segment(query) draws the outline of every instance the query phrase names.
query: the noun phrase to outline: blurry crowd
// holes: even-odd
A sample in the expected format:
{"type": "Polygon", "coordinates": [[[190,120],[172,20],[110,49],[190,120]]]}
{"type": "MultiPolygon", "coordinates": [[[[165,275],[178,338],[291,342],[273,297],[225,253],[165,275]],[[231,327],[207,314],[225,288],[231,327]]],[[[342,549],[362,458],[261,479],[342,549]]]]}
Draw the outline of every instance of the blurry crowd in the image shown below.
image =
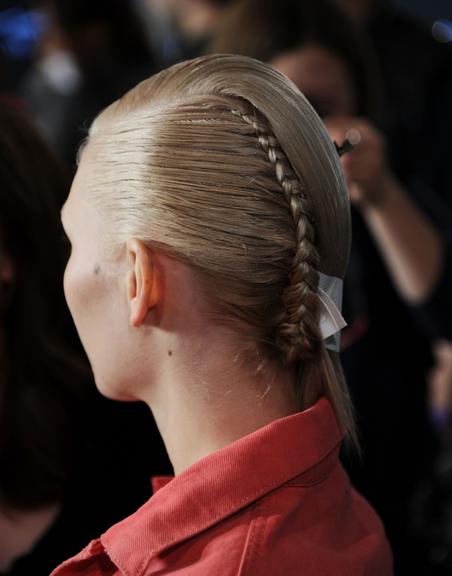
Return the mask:
{"type": "Polygon", "coordinates": [[[452,120],[452,47],[435,40],[427,26],[381,0],[39,0],[7,3],[0,13],[0,30],[7,16],[28,18],[32,48],[18,59],[9,48],[7,34],[0,38],[0,574],[45,574],[110,525],[132,512],[151,495],[150,476],[171,472],[163,445],[143,406],[113,403],[98,396],[64,301],[62,281],[67,249],[58,216],[76,166],[77,150],[97,112],[138,82],[170,64],[206,53],[236,53],[267,61],[289,77],[309,99],[337,143],[350,139],[355,148],[342,159],[352,201],[353,241],[344,291],[344,315],[348,324],[342,335],[342,360],[356,411],[361,436],[362,458],[343,453],[342,459],[355,486],[369,499],[383,520],[394,553],[396,574],[450,574],[452,569],[452,171],[450,167],[452,120]]]}

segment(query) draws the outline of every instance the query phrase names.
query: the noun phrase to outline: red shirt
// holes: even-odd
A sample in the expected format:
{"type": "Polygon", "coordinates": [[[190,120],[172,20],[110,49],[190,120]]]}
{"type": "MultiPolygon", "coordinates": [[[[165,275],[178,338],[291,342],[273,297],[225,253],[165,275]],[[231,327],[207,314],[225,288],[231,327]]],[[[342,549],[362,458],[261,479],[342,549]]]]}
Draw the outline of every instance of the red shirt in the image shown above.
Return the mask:
{"type": "Polygon", "coordinates": [[[392,574],[392,556],[381,522],[372,508],[352,487],[338,459],[341,436],[332,407],[326,399],[320,399],[313,407],[303,412],[277,420],[245,437],[200,460],[158,490],[151,499],[134,514],[111,528],[99,539],[91,542],[83,551],[54,570],[51,576],[120,576],[140,576],[174,574],[189,576],[207,575],[222,576],[292,576],[386,576],[392,574]]]}

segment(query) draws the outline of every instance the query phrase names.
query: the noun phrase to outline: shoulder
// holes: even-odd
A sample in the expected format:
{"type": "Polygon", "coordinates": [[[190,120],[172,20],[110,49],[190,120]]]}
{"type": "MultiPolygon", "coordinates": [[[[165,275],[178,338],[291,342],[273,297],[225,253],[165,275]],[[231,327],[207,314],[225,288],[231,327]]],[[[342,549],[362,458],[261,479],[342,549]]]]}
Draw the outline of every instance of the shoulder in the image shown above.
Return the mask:
{"type": "Polygon", "coordinates": [[[392,556],[381,521],[366,500],[353,489],[339,464],[333,473],[322,481],[310,484],[304,479],[295,479],[263,500],[256,508],[244,556],[241,575],[254,574],[274,574],[335,575],[339,573],[345,575],[387,576],[392,574],[392,556]]]}
{"type": "Polygon", "coordinates": [[[183,575],[214,574],[218,576],[284,575],[327,576],[345,575],[388,576],[393,573],[391,553],[380,521],[370,506],[350,485],[341,467],[337,465],[337,470],[323,481],[310,484],[306,477],[295,479],[206,531],[191,539],[178,545],[152,561],[150,570],[158,567],[162,574],[180,571],[183,575]]]}

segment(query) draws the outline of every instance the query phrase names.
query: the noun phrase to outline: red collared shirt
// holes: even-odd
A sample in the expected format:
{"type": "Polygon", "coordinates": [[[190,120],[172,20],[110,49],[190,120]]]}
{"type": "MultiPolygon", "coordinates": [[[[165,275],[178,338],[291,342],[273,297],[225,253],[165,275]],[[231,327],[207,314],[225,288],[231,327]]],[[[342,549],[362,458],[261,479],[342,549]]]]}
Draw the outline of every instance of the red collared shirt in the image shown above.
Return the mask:
{"type": "Polygon", "coordinates": [[[382,524],[372,508],[352,487],[338,459],[341,436],[331,405],[326,399],[320,399],[313,407],[303,412],[280,419],[202,459],[170,481],[133,515],[109,529],[100,539],[92,541],[83,551],[54,570],[51,576],[142,576],[172,574],[188,576],[279,576],[387,576],[392,574],[392,557],[382,524]]]}

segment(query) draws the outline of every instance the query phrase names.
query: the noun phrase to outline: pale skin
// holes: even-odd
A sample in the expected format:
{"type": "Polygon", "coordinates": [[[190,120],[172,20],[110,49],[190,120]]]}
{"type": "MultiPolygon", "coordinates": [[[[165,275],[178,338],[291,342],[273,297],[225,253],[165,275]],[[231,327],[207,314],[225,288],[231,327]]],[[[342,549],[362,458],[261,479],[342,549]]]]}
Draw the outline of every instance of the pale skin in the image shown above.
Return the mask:
{"type": "Polygon", "coordinates": [[[441,235],[425,215],[412,201],[408,193],[391,171],[387,161],[383,136],[367,119],[356,117],[351,80],[344,63],[328,50],[315,43],[280,55],[271,62],[274,66],[293,80],[319,111],[333,140],[340,144],[351,134],[357,141],[354,149],[342,157],[342,164],[349,187],[351,201],[360,211],[374,240],[378,247],[396,288],[404,300],[413,305],[421,304],[429,298],[441,274],[444,246],[441,235]]]}
{"type": "Polygon", "coordinates": [[[116,257],[107,254],[102,245],[103,218],[90,202],[86,191],[91,172],[97,168],[89,143],[85,150],[67,202],[62,213],[62,221],[73,248],[65,276],[65,290],[67,301],[93,369],[98,388],[104,395],[121,400],[141,400],[148,405],[154,415],[176,475],[201,458],[277,419],[299,411],[294,372],[267,361],[245,362],[240,353],[242,346],[240,331],[220,326],[210,314],[211,308],[203,294],[203,287],[191,267],[147,245],[137,238],[130,237],[116,257]]]}

